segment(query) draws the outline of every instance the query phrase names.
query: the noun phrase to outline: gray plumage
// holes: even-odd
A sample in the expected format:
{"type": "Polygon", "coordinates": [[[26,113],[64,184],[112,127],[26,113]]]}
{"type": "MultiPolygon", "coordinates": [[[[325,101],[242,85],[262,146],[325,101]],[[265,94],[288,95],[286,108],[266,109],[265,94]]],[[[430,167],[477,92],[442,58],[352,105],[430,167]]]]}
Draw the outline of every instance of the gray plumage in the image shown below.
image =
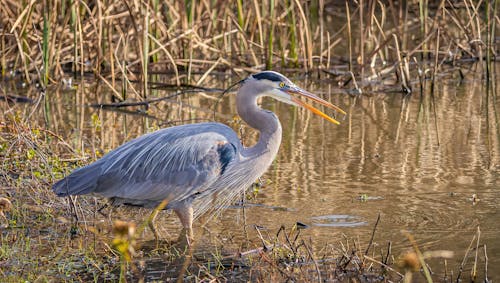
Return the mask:
{"type": "Polygon", "coordinates": [[[167,208],[172,209],[178,214],[185,228],[191,229],[192,220],[212,209],[219,210],[229,204],[267,170],[277,154],[281,140],[281,126],[275,114],[257,106],[257,98],[261,96],[270,96],[293,105],[312,107],[290,96],[294,94],[304,95],[328,107],[336,109],[333,105],[299,88],[281,74],[270,71],[264,71],[242,81],[237,96],[237,110],[242,119],[260,132],[259,140],[254,146],[247,148],[243,147],[234,131],[226,125],[218,123],[204,123],[185,125],[162,129],[134,139],[113,150],[97,161],[84,167],[77,169],[68,176],[54,184],[53,191],[59,196],[90,194],[97,194],[111,199],[114,204],[127,204],[153,208],[166,199],[168,203],[167,208]]]}
{"type": "Polygon", "coordinates": [[[167,128],[140,137],[130,141],[110,152],[102,158],[91,164],[76,170],[69,176],[55,184],[53,188],[58,196],[77,195],[95,193],[113,199],[115,204],[122,203],[148,207],[155,207],[165,199],[169,201],[168,209],[177,203],[202,194],[221,176],[223,171],[235,157],[238,144],[238,138],[230,128],[222,124],[214,123],[203,123],[167,128]]]}

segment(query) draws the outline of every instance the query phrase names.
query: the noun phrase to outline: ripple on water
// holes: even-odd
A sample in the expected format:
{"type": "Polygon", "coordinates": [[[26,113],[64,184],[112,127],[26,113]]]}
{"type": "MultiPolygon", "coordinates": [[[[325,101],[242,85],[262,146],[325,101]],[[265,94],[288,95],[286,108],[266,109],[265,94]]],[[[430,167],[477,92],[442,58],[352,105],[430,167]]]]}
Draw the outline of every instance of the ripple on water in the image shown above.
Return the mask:
{"type": "Polygon", "coordinates": [[[311,217],[312,221],[312,225],[316,226],[325,227],[355,227],[367,225],[367,222],[363,221],[360,216],[346,215],[323,215],[311,217]]]}

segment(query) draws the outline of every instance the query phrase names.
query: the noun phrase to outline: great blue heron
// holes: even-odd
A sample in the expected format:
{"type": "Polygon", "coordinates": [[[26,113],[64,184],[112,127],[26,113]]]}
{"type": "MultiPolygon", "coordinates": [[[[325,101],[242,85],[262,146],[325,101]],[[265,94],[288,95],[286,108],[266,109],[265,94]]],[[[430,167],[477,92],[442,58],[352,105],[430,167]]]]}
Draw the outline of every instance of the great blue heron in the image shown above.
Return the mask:
{"type": "MultiPolygon", "coordinates": [[[[340,108],[298,87],[283,75],[273,71],[264,71],[252,75],[240,82],[240,88],[236,96],[237,110],[239,115],[246,123],[260,132],[259,139],[255,145],[247,148],[242,145],[236,133],[227,125],[212,122],[183,125],[162,129],[134,139],[113,150],[97,161],[74,171],[68,176],[53,185],[53,190],[58,196],[79,195],[94,193],[111,199],[113,204],[124,204],[154,208],[166,200],[168,209],[172,209],[178,216],[189,238],[193,239],[192,228],[192,221],[209,210],[222,208],[232,201],[264,173],[273,161],[278,151],[282,136],[281,124],[273,112],[261,108],[256,104],[259,97],[268,96],[292,105],[303,107],[335,124],[339,122],[301,100],[301,95],[327,107],[345,114],[340,108]]],[[[151,219],[150,225],[157,239],[157,234],[152,223],[156,213],[151,219]]]]}

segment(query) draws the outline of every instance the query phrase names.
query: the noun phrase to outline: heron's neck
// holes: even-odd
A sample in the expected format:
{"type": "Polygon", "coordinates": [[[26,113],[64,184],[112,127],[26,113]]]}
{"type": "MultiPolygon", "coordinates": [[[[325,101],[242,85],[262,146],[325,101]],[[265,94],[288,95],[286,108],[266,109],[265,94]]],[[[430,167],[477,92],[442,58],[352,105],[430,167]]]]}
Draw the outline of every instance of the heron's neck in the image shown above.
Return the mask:
{"type": "Polygon", "coordinates": [[[277,154],[281,142],[282,134],[282,129],[279,120],[275,114],[267,110],[260,108],[257,104],[257,96],[247,95],[238,95],[237,98],[238,113],[243,120],[250,126],[260,132],[258,142],[252,147],[245,149],[245,152],[249,155],[256,158],[260,157],[269,160],[269,165],[277,154]]]}

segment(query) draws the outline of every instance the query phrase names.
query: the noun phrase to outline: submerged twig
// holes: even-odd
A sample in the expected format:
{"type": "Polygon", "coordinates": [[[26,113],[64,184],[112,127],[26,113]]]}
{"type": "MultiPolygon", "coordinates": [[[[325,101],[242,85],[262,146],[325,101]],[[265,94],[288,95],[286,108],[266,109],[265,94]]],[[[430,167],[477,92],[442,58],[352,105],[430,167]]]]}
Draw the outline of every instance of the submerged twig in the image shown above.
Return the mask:
{"type": "Polygon", "coordinates": [[[183,90],[174,94],[163,97],[156,98],[144,100],[145,101],[128,102],[126,101],[114,103],[97,103],[89,105],[92,107],[105,108],[118,108],[136,106],[149,106],[150,104],[160,102],[166,100],[185,94],[204,92],[201,90],[183,90]]]}
{"type": "Polygon", "coordinates": [[[402,278],[405,276],[399,272],[385,263],[384,263],[373,258],[369,256],[365,255],[364,254],[363,258],[378,264],[391,271],[395,273],[402,278]]]}
{"type": "Polygon", "coordinates": [[[367,255],[369,250],[371,247],[373,243],[374,238],[376,230],[377,227],[380,220],[380,213],[378,213],[377,219],[372,230],[371,236],[369,242],[369,243],[364,253],[365,257],[367,255]]]}
{"type": "Polygon", "coordinates": [[[464,257],[459,267],[459,271],[457,275],[456,282],[458,282],[461,280],[461,276],[466,263],[470,252],[472,249],[473,244],[476,239],[476,235],[475,233],[467,249],[466,250],[464,257]]]}

